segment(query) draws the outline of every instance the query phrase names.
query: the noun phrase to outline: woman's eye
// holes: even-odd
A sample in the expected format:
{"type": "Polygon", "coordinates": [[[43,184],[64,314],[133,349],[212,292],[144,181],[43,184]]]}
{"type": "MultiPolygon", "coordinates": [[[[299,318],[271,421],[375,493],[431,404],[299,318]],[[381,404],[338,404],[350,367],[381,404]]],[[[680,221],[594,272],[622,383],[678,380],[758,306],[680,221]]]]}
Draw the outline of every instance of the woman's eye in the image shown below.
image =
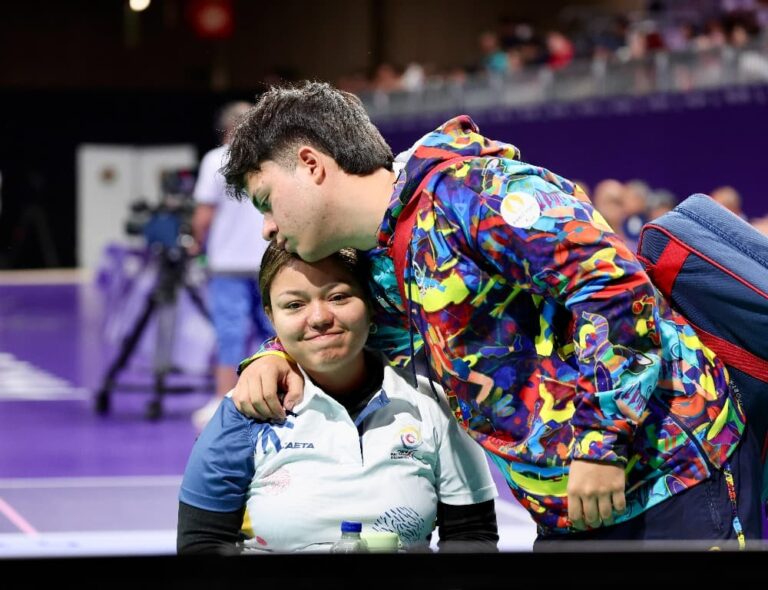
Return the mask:
{"type": "Polygon", "coordinates": [[[284,309],[289,310],[297,310],[301,308],[302,307],[302,303],[297,301],[295,302],[290,302],[284,305],[284,309]]]}
{"type": "Polygon", "coordinates": [[[341,293],[335,293],[337,294],[332,294],[329,299],[330,301],[335,302],[341,302],[345,301],[349,297],[347,294],[341,293]]]}

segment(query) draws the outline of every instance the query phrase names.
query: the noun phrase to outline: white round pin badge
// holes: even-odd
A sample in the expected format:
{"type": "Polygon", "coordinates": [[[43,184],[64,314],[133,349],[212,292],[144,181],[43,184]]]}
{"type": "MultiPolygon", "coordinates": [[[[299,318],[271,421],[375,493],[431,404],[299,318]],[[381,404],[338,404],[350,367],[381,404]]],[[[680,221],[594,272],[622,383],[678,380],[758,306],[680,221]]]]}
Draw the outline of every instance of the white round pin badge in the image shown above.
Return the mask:
{"type": "Polygon", "coordinates": [[[506,195],[503,199],[500,206],[500,213],[505,222],[514,227],[523,228],[530,228],[542,214],[538,203],[532,195],[522,192],[513,192],[506,195]]]}

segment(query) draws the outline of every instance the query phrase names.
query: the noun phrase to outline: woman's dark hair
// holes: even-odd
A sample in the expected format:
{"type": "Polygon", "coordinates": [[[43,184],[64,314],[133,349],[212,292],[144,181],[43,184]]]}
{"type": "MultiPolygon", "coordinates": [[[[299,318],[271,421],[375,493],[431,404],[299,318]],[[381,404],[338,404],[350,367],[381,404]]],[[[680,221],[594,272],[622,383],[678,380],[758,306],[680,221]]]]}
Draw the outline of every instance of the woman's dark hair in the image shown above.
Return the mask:
{"type": "MultiPolygon", "coordinates": [[[[262,257],[259,275],[259,287],[263,306],[265,310],[271,307],[270,289],[275,278],[281,270],[297,262],[302,262],[301,258],[296,255],[276,246],[272,241],[262,257]]],[[[344,248],[328,257],[337,261],[349,272],[363,292],[366,305],[370,306],[367,284],[368,269],[367,259],[356,250],[351,248],[344,248]]]]}
{"type": "Polygon", "coordinates": [[[360,100],[353,94],[333,88],[327,83],[307,81],[294,86],[274,86],[259,97],[256,103],[240,121],[233,133],[227,162],[221,170],[226,180],[231,197],[242,199],[247,173],[259,171],[262,162],[270,160],[287,167],[294,167],[291,150],[301,144],[310,145],[334,159],[341,169],[348,174],[367,175],[383,168],[391,171],[394,158],[392,151],[378,130],[370,120],[360,100]]]}

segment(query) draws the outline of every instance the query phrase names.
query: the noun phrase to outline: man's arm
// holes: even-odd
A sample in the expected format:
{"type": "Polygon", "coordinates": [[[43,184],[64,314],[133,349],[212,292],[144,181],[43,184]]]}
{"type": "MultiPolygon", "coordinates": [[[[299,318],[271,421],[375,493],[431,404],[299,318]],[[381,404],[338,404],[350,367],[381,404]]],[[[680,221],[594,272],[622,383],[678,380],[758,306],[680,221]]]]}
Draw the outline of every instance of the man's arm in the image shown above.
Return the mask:
{"type": "Polygon", "coordinates": [[[278,338],[273,338],[263,343],[254,355],[241,362],[238,368],[239,377],[232,394],[232,399],[238,410],[247,416],[264,421],[276,420],[282,422],[286,417],[286,411],[291,411],[303,398],[304,378],[293,360],[284,350],[278,338]]]}

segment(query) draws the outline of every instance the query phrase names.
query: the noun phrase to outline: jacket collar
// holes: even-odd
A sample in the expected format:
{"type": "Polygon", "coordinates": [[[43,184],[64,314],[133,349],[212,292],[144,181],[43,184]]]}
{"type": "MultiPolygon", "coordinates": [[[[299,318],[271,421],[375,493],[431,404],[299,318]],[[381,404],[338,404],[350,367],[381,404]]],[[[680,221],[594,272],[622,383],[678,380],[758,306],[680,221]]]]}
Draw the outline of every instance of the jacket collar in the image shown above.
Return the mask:
{"type": "Polygon", "coordinates": [[[436,165],[448,159],[471,156],[495,156],[520,160],[520,151],[513,145],[489,139],[481,135],[477,126],[468,115],[460,115],[447,121],[435,130],[425,135],[408,150],[399,154],[395,159],[394,168],[398,174],[388,208],[378,234],[379,245],[383,247],[391,246],[396,222],[403,208],[408,202],[424,176],[436,165]]]}

